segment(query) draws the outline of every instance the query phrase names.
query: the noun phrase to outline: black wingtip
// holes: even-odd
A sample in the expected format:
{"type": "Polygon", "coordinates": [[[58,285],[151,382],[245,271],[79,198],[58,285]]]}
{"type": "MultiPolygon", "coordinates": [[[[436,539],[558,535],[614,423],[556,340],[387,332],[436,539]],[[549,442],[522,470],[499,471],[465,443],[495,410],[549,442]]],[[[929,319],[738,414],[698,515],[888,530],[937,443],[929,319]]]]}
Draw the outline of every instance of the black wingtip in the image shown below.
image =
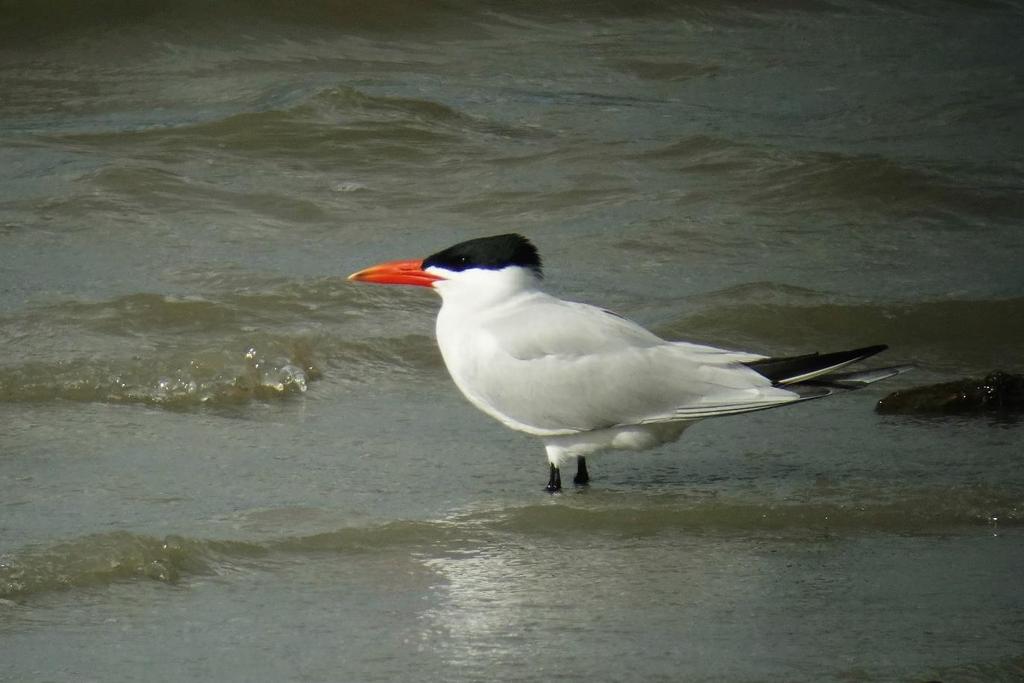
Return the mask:
{"type": "Polygon", "coordinates": [[[745,364],[777,385],[801,382],[823,375],[846,365],[863,360],[886,350],[888,346],[883,343],[851,350],[823,354],[815,353],[792,357],[770,358],[749,362],[745,364]]]}

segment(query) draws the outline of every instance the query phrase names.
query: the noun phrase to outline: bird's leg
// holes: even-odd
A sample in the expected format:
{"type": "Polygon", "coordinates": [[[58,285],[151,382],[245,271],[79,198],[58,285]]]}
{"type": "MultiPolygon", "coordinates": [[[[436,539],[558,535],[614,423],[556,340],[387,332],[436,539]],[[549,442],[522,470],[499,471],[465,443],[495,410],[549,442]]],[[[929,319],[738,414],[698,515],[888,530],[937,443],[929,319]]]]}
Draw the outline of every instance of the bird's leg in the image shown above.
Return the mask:
{"type": "Polygon", "coordinates": [[[589,484],[589,474],[587,469],[585,457],[580,455],[577,459],[577,472],[573,480],[575,485],[582,486],[589,484]]]}
{"type": "Polygon", "coordinates": [[[557,468],[554,464],[550,464],[550,473],[548,485],[546,486],[546,490],[552,494],[561,490],[561,481],[559,468],[557,468]]]}

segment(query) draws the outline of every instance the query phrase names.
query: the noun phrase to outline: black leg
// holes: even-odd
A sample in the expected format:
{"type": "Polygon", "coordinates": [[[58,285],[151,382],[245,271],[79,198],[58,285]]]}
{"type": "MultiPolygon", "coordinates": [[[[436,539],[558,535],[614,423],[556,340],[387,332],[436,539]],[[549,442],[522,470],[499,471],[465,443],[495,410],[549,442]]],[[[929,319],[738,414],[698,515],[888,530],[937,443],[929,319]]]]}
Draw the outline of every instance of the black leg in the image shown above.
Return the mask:
{"type": "Polygon", "coordinates": [[[550,464],[550,472],[549,481],[546,490],[551,493],[557,492],[561,490],[561,481],[559,469],[552,464],[550,464]]]}
{"type": "Polygon", "coordinates": [[[574,478],[574,484],[578,486],[583,486],[589,484],[589,474],[587,469],[585,457],[580,455],[577,459],[577,472],[574,478]]]}

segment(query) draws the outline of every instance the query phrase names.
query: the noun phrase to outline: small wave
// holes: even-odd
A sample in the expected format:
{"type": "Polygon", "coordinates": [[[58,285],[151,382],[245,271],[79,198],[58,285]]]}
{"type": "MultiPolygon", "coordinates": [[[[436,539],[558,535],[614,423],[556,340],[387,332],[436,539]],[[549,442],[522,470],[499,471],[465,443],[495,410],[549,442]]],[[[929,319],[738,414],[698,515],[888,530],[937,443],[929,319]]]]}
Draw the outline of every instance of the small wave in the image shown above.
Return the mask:
{"type": "MultiPolygon", "coordinates": [[[[342,154],[350,168],[376,167],[383,158],[398,161],[429,161],[437,155],[438,150],[451,145],[471,144],[477,136],[516,138],[537,136],[535,129],[519,129],[464,113],[434,100],[369,94],[351,87],[329,87],[294,98],[252,104],[256,109],[219,118],[174,126],[96,133],[74,133],[55,136],[56,142],[80,146],[127,150],[147,158],[165,158],[205,153],[292,157],[335,160],[342,154]]],[[[151,171],[155,176],[146,186],[179,182],[165,171],[151,171]]],[[[119,187],[120,177],[108,178],[119,187]]]]}
{"type": "Polygon", "coordinates": [[[254,557],[266,552],[257,545],[235,542],[203,541],[175,536],[158,538],[121,531],[87,536],[40,550],[32,550],[14,557],[0,557],[0,598],[8,599],[61,590],[102,586],[118,581],[145,579],[172,584],[189,576],[215,573],[211,562],[214,556],[254,557]]]}
{"type": "Polygon", "coordinates": [[[278,552],[306,554],[311,553],[370,553],[396,547],[405,548],[414,551],[426,551],[432,548],[452,548],[476,542],[485,542],[485,538],[471,532],[467,525],[457,520],[443,521],[398,521],[367,527],[351,527],[299,537],[282,539],[269,543],[267,547],[278,552]]]}
{"type": "Polygon", "coordinates": [[[906,163],[880,156],[830,153],[802,153],[773,156],[771,162],[759,169],[758,190],[750,196],[750,201],[786,215],[800,216],[812,208],[841,208],[855,202],[860,209],[889,213],[920,215],[944,214],[1018,217],[1024,212],[1024,197],[1014,189],[996,190],[947,175],[942,168],[906,163]]]}
{"type": "Polygon", "coordinates": [[[55,363],[33,363],[12,368],[0,368],[0,402],[49,402],[54,400],[154,405],[175,408],[204,405],[221,406],[304,393],[310,382],[319,378],[322,373],[301,343],[297,342],[291,349],[271,356],[263,356],[253,346],[234,354],[217,350],[191,353],[181,357],[134,358],[129,360],[108,360],[80,359],[55,363]]]}
{"type": "Polygon", "coordinates": [[[996,517],[999,525],[1012,528],[1024,523],[1024,500],[1000,491],[978,488],[951,493],[947,491],[902,492],[895,500],[880,499],[878,495],[849,495],[830,500],[786,501],[739,500],[674,494],[655,494],[642,497],[643,505],[638,505],[633,492],[626,498],[612,492],[597,493],[593,502],[583,495],[559,505],[531,505],[472,514],[463,519],[463,523],[517,534],[544,535],[575,533],[584,527],[590,533],[613,533],[633,536],[675,530],[697,533],[763,533],[820,531],[826,533],[930,533],[962,527],[979,526],[992,527],[996,517]]]}
{"type": "Polygon", "coordinates": [[[639,153],[635,157],[641,161],[670,164],[681,171],[689,173],[727,172],[731,171],[752,170],[765,162],[769,156],[766,151],[747,143],[709,135],[699,134],[686,137],[665,145],[639,153]]]}
{"type": "Polygon", "coordinates": [[[367,383],[384,376],[393,378],[438,371],[441,361],[431,339],[425,335],[355,339],[347,339],[320,333],[291,336],[259,335],[255,346],[244,342],[254,336],[241,334],[237,342],[227,341],[206,348],[193,342],[175,350],[152,350],[126,357],[102,358],[76,358],[0,366],[0,403],[42,403],[60,401],[137,404],[174,409],[227,407],[257,401],[285,399],[307,393],[308,387],[329,372],[335,382],[367,383]]]}
{"type": "Polygon", "coordinates": [[[258,570],[262,562],[285,556],[372,554],[400,549],[424,557],[479,551],[523,537],[557,538],[586,531],[588,536],[607,535],[632,538],[663,533],[793,535],[797,538],[823,534],[933,534],[978,529],[987,534],[1020,527],[1024,520],[1024,500],[1002,491],[974,488],[960,491],[904,491],[890,500],[864,496],[838,500],[772,502],[732,500],[710,496],[597,492],[525,505],[470,511],[437,520],[399,520],[261,541],[193,539],[175,535],[160,538],[123,531],[85,536],[49,547],[0,556],[0,599],[21,599],[52,591],[103,586],[117,582],[139,580],[175,583],[193,576],[216,574],[245,565],[258,570]]]}
{"type": "Polygon", "coordinates": [[[251,401],[284,398],[305,393],[311,383],[331,372],[334,380],[364,382],[383,376],[437,371],[442,363],[430,336],[433,302],[399,295],[389,297],[369,288],[358,288],[335,277],[303,282],[279,281],[236,288],[220,274],[223,291],[210,291],[204,296],[172,296],[141,292],[104,301],[63,301],[0,317],[0,340],[6,348],[0,367],[0,402],[76,401],[151,405],[170,408],[235,405],[251,401]],[[415,334],[395,335],[398,319],[415,334]]]}
{"type": "Polygon", "coordinates": [[[845,210],[854,204],[860,212],[921,216],[950,215],[1018,218],[1024,211],[1024,197],[1011,182],[993,182],[993,178],[1014,178],[1016,169],[970,169],[965,176],[963,166],[947,169],[940,165],[902,161],[881,156],[786,150],[708,135],[693,135],[639,154],[638,158],[651,163],[671,166],[675,171],[700,177],[711,176],[719,183],[735,178],[738,189],[735,200],[754,205],[760,211],[768,211],[785,216],[801,217],[812,211],[845,210]]]}

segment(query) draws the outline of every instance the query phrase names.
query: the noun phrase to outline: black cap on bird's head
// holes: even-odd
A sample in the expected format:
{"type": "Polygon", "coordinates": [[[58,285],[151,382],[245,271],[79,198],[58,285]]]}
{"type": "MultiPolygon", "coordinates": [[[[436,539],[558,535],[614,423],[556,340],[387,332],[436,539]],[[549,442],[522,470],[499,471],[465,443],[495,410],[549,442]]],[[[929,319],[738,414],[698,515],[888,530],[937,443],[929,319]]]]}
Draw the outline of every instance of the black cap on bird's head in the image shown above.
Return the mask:
{"type": "Polygon", "coordinates": [[[518,234],[510,233],[500,235],[478,238],[462,242],[447,248],[424,259],[421,266],[424,270],[430,267],[434,267],[456,272],[473,269],[499,270],[513,265],[530,270],[538,277],[542,277],[542,262],[537,250],[528,239],[518,234]]]}
{"type": "Polygon", "coordinates": [[[432,287],[436,282],[449,279],[437,271],[427,272],[429,268],[439,269],[453,273],[476,269],[497,271],[510,267],[520,267],[530,272],[538,278],[542,278],[542,263],[536,248],[529,240],[518,234],[511,233],[474,239],[456,244],[421,260],[411,259],[382,263],[359,271],[349,276],[349,280],[387,284],[399,284],[432,287]]]}

